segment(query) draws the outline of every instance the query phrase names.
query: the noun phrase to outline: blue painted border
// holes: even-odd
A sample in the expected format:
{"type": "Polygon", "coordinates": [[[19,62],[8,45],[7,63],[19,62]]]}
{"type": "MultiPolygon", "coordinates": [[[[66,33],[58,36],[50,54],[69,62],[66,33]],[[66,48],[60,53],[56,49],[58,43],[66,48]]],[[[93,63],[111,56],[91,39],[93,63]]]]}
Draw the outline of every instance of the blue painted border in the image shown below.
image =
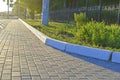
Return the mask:
{"type": "Polygon", "coordinates": [[[49,38],[47,38],[45,44],[57,49],[62,50],[60,51],[65,51],[65,48],[67,43],[53,39],[49,38]]]}
{"type": "Polygon", "coordinates": [[[98,49],[99,48],[94,48],[83,46],[72,44],[71,44],[57,40],[49,38],[47,38],[45,43],[47,44],[45,45],[48,45],[52,47],[60,50],[68,53],[77,54],[84,56],[90,57],[103,60],[109,61],[111,57],[112,52],[108,50],[98,49]]]}
{"type": "Polygon", "coordinates": [[[98,49],[99,48],[94,48],[83,46],[71,44],[67,44],[66,46],[66,50],[65,51],[69,53],[77,54],[85,56],[99,59],[108,61],[109,59],[110,61],[111,54],[112,52],[108,50],[98,49]]]}
{"type": "Polygon", "coordinates": [[[111,61],[116,63],[120,63],[120,52],[113,52],[112,56],[112,60],[111,61]]]}

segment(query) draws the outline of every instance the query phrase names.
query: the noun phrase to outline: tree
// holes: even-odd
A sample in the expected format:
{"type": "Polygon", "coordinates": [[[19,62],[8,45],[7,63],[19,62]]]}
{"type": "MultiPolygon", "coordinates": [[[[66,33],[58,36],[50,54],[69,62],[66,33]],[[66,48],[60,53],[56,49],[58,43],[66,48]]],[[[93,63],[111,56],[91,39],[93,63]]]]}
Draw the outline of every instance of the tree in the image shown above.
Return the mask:
{"type": "MultiPolygon", "coordinates": [[[[20,0],[20,7],[23,8],[27,8],[32,19],[34,19],[35,15],[35,13],[41,13],[42,11],[42,0],[34,0],[36,1],[32,0],[20,0]]],[[[16,10],[14,11],[18,11],[18,8],[19,0],[17,0],[15,4],[15,8],[16,10]]],[[[25,11],[20,11],[23,12],[25,11]]]]}

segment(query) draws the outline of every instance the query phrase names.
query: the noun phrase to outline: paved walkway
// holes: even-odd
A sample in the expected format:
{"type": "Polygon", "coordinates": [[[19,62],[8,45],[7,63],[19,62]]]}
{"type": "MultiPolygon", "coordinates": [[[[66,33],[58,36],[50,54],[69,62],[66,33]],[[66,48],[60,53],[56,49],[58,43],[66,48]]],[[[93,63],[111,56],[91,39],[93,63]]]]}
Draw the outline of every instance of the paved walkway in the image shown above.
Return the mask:
{"type": "Polygon", "coordinates": [[[19,20],[12,20],[4,30],[0,31],[0,80],[120,80],[120,72],[115,71],[111,69],[108,69],[110,63],[105,62],[106,64],[104,65],[108,65],[108,68],[105,68],[101,66],[96,65],[91,62],[88,62],[83,59],[79,59],[62,52],[54,49],[44,44],[27,29],[19,20]]]}
{"type": "Polygon", "coordinates": [[[0,30],[4,29],[6,26],[7,24],[8,26],[8,23],[12,20],[6,19],[2,20],[4,19],[1,20],[0,18],[0,30]]]}

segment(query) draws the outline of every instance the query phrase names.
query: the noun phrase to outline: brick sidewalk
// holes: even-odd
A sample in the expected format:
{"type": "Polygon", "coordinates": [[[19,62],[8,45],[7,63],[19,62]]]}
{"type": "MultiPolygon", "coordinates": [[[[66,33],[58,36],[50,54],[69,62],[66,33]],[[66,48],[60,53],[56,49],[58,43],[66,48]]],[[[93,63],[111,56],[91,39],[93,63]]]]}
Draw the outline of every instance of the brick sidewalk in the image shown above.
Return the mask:
{"type": "Polygon", "coordinates": [[[35,36],[18,20],[12,20],[4,30],[0,31],[0,80],[120,80],[120,73],[95,65],[89,62],[84,61],[84,60],[73,57],[60,51],[54,49],[44,44],[35,36]]]}

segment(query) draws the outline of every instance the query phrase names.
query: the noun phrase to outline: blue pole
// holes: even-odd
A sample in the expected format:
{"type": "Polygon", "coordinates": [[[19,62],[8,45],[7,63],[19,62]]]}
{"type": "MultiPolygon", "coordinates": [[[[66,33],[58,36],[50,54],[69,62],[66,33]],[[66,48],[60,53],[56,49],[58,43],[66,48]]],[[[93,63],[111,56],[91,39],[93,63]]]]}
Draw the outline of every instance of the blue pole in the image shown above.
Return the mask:
{"type": "Polygon", "coordinates": [[[42,11],[42,24],[47,25],[48,25],[48,21],[49,13],[49,4],[50,0],[43,0],[42,11]]]}

